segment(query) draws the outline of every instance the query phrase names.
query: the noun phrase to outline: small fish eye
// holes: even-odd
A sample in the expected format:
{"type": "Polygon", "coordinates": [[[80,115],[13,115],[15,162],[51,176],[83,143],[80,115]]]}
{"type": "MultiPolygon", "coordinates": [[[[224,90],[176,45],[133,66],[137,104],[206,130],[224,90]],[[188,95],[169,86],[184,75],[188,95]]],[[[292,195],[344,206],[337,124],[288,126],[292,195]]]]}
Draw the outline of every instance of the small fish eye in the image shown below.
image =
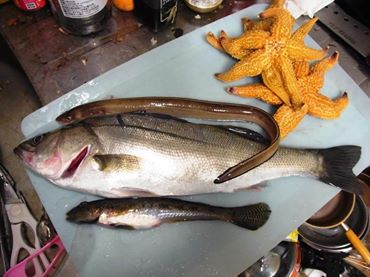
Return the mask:
{"type": "Polygon", "coordinates": [[[72,116],[70,115],[66,115],[68,116],[65,116],[64,120],[69,122],[70,121],[72,120],[72,116]]]}
{"type": "Polygon", "coordinates": [[[32,140],[32,144],[35,146],[39,144],[42,140],[43,139],[43,135],[41,135],[34,137],[32,140]]]}

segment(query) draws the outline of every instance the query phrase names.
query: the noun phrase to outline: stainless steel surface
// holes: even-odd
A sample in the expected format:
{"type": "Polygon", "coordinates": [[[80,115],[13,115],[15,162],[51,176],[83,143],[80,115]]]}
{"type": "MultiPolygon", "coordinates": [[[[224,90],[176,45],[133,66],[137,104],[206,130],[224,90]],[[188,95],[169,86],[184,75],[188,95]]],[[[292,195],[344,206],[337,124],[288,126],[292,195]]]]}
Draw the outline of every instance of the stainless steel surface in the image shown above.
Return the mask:
{"type": "MultiPolygon", "coordinates": [[[[30,208],[37,217],[40,216],[41,204],[21,164],[14,155],[13,150],[14,144],[18,141],[22,139],[19,123],[22,118],[39,107],[38,101],[28,80],[17,65],[14,57],[13,59],[11,53],[5,46],[4,42],[0,37],[0,47],[1,51],[0,66],[0,148],[0,162],[11,174],[12,179],[17,183],[17,187],[27,199],[30,208]]],[[[3,205],[3,220],[0,219],[0,228],[5,227],[4,235],[5,243],[0,245],[5,247],[8,256],[10,257],[11,241],[11,231],[10,224],[7,218],[5,207],[3,205]]],[[[5,271],[5,267],[0,264],[0,277],[5,271]]],[[[2,187],[0,180],[0,192],[2,187]]],[[[11,180],[6,182],[12,183],[11,180]]],[[[0,165],[0,172],[2,170],[0,165]]]]}
{"type": "Polygon", "coordinates": [[[37,94],[44,105],[94,78],[131,59],[176,38],[179,33],[186,34],[198,28],[249,6],[257,2],[267,2],[247,0],[243,1],[225,0],[221,8],[211,13],[199,15],[188,8],[183,1],[178,1],[178,10],[176,19],[173,25],[157,33],[141,23],[132,13],[124,12],[113,9],[112,16],[104,30],[98,34],[86,37],[80,37],[68,35],[60,31],[58,25],[49,10],[45,9],[37,13],[29,14],[21,13],[15,6],[10,3],[0,6],[0,32],[3,36],[18,59],[34,87],[37,94]]]}
{"type": "Polygon", "coordinates": [[[44,212],[37,224],[36,229],[36,234],[40,241],[41,246],[43,246],[48,242],[54,238],[57,234],[51,222],[46,213],[47,212],[44,212]]]}
{"type": "Polygon", "coordinates": [[[4,187],[5,203],[6,205],[13,204],[22,204],[23,202],[22,196],[19,195],[15,190],[13,186],[14,186],[7,182],[4,182],[4,187]]]}
{"type": "Polygon", "coordinates": [[[11,179],[4,167],[0,163],[0,218],[1,222],[0,227],[0,254],[1,260],[0,273],[1,275],[1,270],[6,271],[10,266],[10,262],[9,255],[10,257],[11,239],[11,229],[9,221],[6,213],[5,202],[5,191],[4,186],[14,181],[11,179]]]}
{"type": "Polygon", "coordinates": [[[272,251],[267,254],[267,255],[263,257],[253,265],[247,270],[245,271],[243,276],[248,277],[258,276],[263,277],[271,277],[275,276],[275,275],[279,269],[281,263],[281,259],[280,255],[272,251]]]}
{"type": "MultiPolygon", "coordinates": [[[[26,204],[22,195],[16,191],[14,182],[11,177],[5,177],[5,172],[7,171],[3,170],[0,172],[0,177],[3,181],[4,185],[4,195],[5,209],[10,223],[12,240],[12,244],[10,256],[10,267],[15,266],[19,261],[19,256],[21,251],[24,250],[30,255],[41,248],[40,240],[36,234],[37,221],[30,212],[26,204]],[[24,233],[24,226],[26,225],[31,229],[34,235],[34,242],[32,246],[26,241],[24,233]]],[[[36,259],[33,263],[37,277],[43,273],[43,268],[46,268],[50,264],[48,259],[45,254],[40,254],[40,260],[36,259]]]]}
{"type": "Polygon", "coordinates": [[[295,273],[299,270],[300,266],[301,257],[300,250],[300,246],[297,244],[292,242],[282,241],[267,254],[246,270],[242,273],[237,276],[240,277],[252,277],[259,276],[257,277],[288,276],[295,276],[295,273]]]}
{"type": "Polygon", "coordinates": [[[344,10],[339,7],[336,3],[333,3],[328,6],[317,13],[320,22],[321,22],[332,31],[341,38],[358,52],[365,58],[370,55],[370,30],[364,25],[355,19],[346,14],[344,10]]]}

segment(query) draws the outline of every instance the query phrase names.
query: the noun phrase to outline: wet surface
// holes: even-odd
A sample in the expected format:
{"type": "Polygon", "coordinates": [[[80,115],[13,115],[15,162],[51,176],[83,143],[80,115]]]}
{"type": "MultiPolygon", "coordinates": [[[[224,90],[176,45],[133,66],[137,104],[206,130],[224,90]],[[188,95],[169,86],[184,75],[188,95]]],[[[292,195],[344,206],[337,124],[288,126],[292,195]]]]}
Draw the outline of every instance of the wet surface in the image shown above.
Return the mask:
{"type": "MultiPolygon", "coordinates": [[[[1,47],[1,51],[7,59],[0,62],[0,84],[2,88],[0,91],[0,161],[8,170],[16,182],[19,189],[24,193],[29,205],[36,216],[41,214],[41,205],[37,196],[26,174],[24,167],[13,152],[14,148],[23,138],[20,128],[20,123],[25,116],[42,106],[34,93],[33,89],[27,78],[11,56],[7,54],[5,48],[1,47]]],[[[4,44],[0,42],[2,46],[4,44]]]]}
{"type": "MultiPolygon", "coordinates": [[[[0,162],[9,172],[13,178],[18,188],[25,197],[30,210],[38,220],[42,214],[42,205],[39,198],[30,182],[23,165],[13,152],[14,147],[24,139],[20,129],[20,124],[24,117],[37,109],[41,106],[32,86],[14,57],[5,44],[0,36],[0,50],[1,54],[0,67],[0,162]]],[[[60,268],[60,276],[75,276],[74,269],[69,259],[65,259],[63,267],[60,268]]],[[[0,264],[0,276],[4,272],[0,264]]]]}

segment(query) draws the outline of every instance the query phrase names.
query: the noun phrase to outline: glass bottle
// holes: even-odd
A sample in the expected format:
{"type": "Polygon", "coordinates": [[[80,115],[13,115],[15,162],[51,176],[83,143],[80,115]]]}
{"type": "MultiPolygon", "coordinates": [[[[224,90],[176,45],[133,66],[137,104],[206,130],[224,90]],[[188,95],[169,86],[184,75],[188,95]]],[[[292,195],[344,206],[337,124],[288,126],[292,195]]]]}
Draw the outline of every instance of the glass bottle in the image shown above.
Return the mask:
{"type": "Polygon", "coordinates": [[[51,5],[52,11],[62,29],[71,34],[76,35],[86,35],[100,31],[105,27],[106,23],[111,16],[111,4],[110,0],[49,0],[51,5]]]}

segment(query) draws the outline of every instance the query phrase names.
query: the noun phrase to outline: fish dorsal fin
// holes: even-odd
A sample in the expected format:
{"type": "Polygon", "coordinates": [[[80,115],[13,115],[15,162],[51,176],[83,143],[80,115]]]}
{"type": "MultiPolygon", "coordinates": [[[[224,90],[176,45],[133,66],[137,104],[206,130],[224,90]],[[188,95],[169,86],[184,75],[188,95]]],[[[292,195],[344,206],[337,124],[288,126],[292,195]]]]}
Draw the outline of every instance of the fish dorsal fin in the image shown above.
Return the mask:
{"type": "Polygon", "coordinates": [[[93,156],[94,161],[98,164],[98,169],[105,172],[120,171],[129,171],[138,169],[140,166],[140,158],[136,156],[132,155],[122,154],[97,154],[93,156]]]}

